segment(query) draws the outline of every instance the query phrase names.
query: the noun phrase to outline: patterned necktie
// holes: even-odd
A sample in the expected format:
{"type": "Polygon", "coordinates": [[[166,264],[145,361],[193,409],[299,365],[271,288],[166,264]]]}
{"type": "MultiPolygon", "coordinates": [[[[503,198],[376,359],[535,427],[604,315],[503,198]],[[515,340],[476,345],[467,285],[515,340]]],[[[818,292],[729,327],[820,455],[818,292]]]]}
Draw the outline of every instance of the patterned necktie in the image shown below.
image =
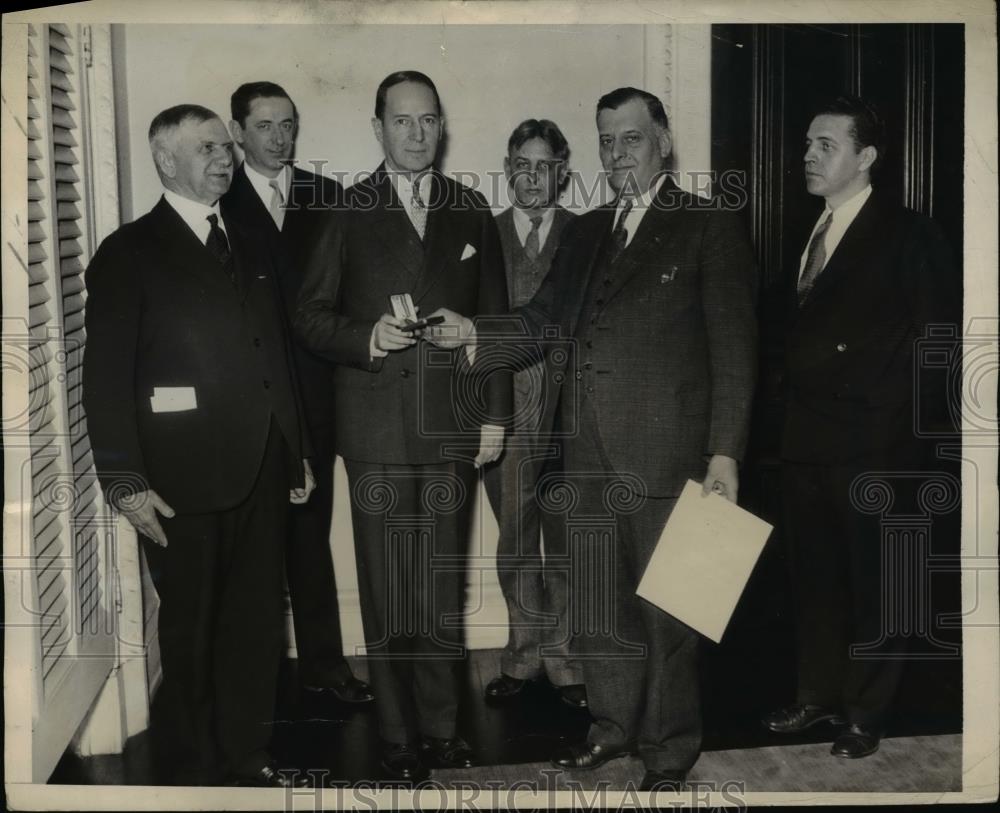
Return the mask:
{"type": "Polygon", "coordinates": [[[533,261],[537,259],[540,253],[540,225],[543,219],[541,216],[534,216],[530,218],[531,228],[526,238],[524,246],[524,251],[529,260],[533,261]]]}
{"type": "Polygon", "coordinates": [[[631,198],[627,198],[624,203],[620,214],[612,232],[612,247],[610,263],[614,263],[618,257],[625,249],[628,236],[628,231],[624,225],[627,217],[634,205],[634,200],[631,198]]]}
{"type": "Polygon", "coordinates": [[[416,180],[412,186],[411,209],[411,220],[421,240],[423,241],[426,229],[427,213],[425,204],[420,195],[419,190],[422,177],[416,180]]]}
{"type": "Polygon", "coordinates": [[[235,282],[233,264],[228,240],[226,234],[219,225],[218,216],[214,213],[206,216],[211,228],[205,246],[224,269],[231,282],[235,282]]]}
{"type": "Polygon", "coordinates": [[[817,229],[809,244],[806,262],[798,282],[797,289],[798,305],[802,306],[815,284],[822,270],[826,260],[826,252],[824,238],[832,222],[832,211],[817,229]]]}
{"type": "Polygon", "coordinates": [[[282,227],[285,212],[283,208],[284,200],[284,196],[280,187],[277,178],[269,180],[269,186],[272,192],[269,204],[269,212],[277,227],[280,231],[282,227]]]}

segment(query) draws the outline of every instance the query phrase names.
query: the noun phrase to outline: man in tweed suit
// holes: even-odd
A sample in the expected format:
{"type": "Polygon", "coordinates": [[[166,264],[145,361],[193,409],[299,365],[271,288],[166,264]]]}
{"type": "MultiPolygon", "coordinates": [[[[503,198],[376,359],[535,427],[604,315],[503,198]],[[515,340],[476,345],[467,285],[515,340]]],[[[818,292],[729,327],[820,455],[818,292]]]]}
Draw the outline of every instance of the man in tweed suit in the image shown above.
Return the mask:
{"type": "Polygon", "coordinates": [[[593,724],[585,741],[558,749],[552,764],[568,770],[592,769],[637,748],[646,768],[642,790],[683,783],[700,750],[701,732],[697,667],[698,638],[694,631],[634,594],[637,585],[685,481],[690,478],[736,502],[739,461],[746,442],[755,374],[754,268],[750,248],[738,218],[681,191],[663,172],[672,146],[666,113],[657,97],[635,88],[621,88],[602,97],[596,106],[600,157],[618,199],[574,220],[566,228],[551,270],[534,299],[518,311],[534,336],[556,325],[575,345],[558,398],[556,432],[562,437],[564,494],[574,495],[573,522],[584,531],[568,539],[575,581],[570,587],[574,643],[581,656],[593,724]]]}
{"type": "MultiPolygon", "coordinates": [[[[501,657],[501,674],[486,685],[486,698],[503,701],[519,694],[528,680],[546,675],[566,704],[579,709],[587,707],[581,665],[570,657],[567,618],[568,571],[553,567],[552,558],[566,554],[556,546],[566,536],[558,524],[545,530],[545,560],[542,556],[541,518],[535,494],[536,483],[547,458],[555,454],[548,435],[553,410],[544,410],[544,362],[530,359],[514,373],[514,424],[501,460],[487,469],[484,476],[486,491],[500,528],[497,557],[498,575],[509,613],[509,639],[501,657]]],[[[548,271],[563,229],[575,216],[556,202],[568,175],[569,145],[556,124],[548,120],[527,119],[518,125],[510,135],[504,167],[512,195],[512,206],[497,217],[511,308],[529,302],[548,271]]]]}

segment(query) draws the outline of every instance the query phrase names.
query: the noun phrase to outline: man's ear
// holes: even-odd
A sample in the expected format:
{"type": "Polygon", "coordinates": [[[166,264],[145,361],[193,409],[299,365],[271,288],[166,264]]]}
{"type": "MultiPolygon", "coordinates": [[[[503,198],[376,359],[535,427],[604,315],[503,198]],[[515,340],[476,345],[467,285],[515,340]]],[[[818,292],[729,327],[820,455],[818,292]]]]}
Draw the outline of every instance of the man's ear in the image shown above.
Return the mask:
{"type": "Polygon", "coordinates": [[[242,126],[235,120],[230,120],[229,125],[229,130],[234,140],[238,145],[242,146],[244,138],[242,126]]]}
{"type": "Polygon", "coordinates": [[[161,176],[169,178],[175,177],[176,173],[176,165],[174,157],[170,151],[162,147],[155,147],[153,151],[153,157],[157,168],[161,176]]]}
{"type": "Polygon", "coordinates": [[[505,156],[503,160],[503,165],[505,177],[509,183],[511,178],[512,172],[509,156],[505,156]]]}
{"type": "Polygon", "coordinates": [[[380,145],[384,144],[383,140],[384,134],[382,121],[377,117],[373,117],[371,120],[372,125],[375,136],[380,145]]]}
{"type": "Polygon", "coordinates": [[[559,164],[557,172],[557,188],[562,189],[566,183],[569,176],[568,162],[564,161],[559,164]]]}
{"type": "Polygon", "coordinates": [[[672,147],[672,138],[669,130],[665,128],[660,130],[657,139],[659,144],[661,157],[665,160],[665,159],[669,158],[672,147]]]}
{"type": "Polygon", "coordinates": [[[877,148],[873,145],[867,145],[860,151],[861,162],[859,167],[860,171],[869,171],[877,159],[878,155],[877,148]]]}

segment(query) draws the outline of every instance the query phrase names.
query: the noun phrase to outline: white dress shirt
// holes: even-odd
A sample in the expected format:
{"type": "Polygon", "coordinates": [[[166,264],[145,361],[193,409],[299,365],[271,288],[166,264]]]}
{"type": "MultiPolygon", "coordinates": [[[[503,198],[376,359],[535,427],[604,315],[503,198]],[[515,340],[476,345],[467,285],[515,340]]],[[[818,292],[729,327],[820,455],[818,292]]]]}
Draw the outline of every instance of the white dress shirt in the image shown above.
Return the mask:
{"type": "MultiPolygon", "coordinates": [[[[272,196],[271,179],[256,170],[244,161],[243,165],[247,176],[251,184],[263,203],[265,208],[269,210],[272,196]]],[[[274,180],[278,181],[278,186],[281,196],[281,205],[287,205],[292,177],[292,168],[286,164],[282,168],[274,180]]]]}
{"type": "Polygon", "coordinates": [[[523,248],[532,227],[531,218],[541,215],[542,220],[538,228],[539,251],[544,247],[554,219],[555,208],[525,210],[514,206],[512,210],[515,230],[520,243],[523,248]]]}
{"type": "MultiPolygon", "coordinates": [[[[627,232],[625,244],[627,247],[631,242],[651,202],[658,192],[666,177],[662,173],[653,185],[645,192],[633,199],[633,207],[625,218],[623,225],[627,232]]],[[[620,196],[615,210],[612,228],[617,224],[627,198],[620,196]]]]}
{"type": "Polygon", "coordinates": [[[164,198],[191,229],[203,244],[207,242],[212,227],[206,218],[213,214],[217,216],[220,228],[228,234],[221,213],[218,200],[211,206],[184,197],[170,190],[164,190],[164,198]]]}
{"type": "Polygon", "coordinates": [[[825,267],[847,230],[872,192],[872,188],[870,184],[857,194],[834,209],[827,205],[817,221],[807,241],[800,260],[799,279],[804,270],[813,236],[819,227],[829,215],[833,218],[823,240],[825,252],[823,265],[820,270],[825,267]]]}

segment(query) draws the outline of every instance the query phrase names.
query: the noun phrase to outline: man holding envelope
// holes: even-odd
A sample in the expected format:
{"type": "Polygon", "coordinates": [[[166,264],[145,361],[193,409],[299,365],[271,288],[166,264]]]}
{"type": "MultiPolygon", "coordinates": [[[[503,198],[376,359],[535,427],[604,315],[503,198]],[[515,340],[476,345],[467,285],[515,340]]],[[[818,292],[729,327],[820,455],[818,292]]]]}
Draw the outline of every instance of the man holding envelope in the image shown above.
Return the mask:
{"type": "Polygon", "coordinates": [[[738,485],[737,465],[746,441],[755,373],[754,267],[748,242],[736,217],[710,209],[679,189],[665,174],[672,139],[663,106],[655,96],[634,88],[621,88],[602,97],[596,106],[600,157],[617,197],[614,203],[580,216],[566,227],[552,269],[533,301],[516,311],[536,336],[555,323],[574,340],[575,354],[564,371],[555,432],[562,435],[562,475],[544,502],[554,511],[562,498],[574,503],[566,522],[576,530],[569,540],[575,584],[571,586],[571,617],[594,722],[585,741],[558,749],[552,763],[566,770],[588,770],[637,749],[645,764],[644,791],[682,782],[699,755],[701,736],[697,667],[698,634],[634,593],[685,481],[695,479],[735,503],[738,485]]]}

